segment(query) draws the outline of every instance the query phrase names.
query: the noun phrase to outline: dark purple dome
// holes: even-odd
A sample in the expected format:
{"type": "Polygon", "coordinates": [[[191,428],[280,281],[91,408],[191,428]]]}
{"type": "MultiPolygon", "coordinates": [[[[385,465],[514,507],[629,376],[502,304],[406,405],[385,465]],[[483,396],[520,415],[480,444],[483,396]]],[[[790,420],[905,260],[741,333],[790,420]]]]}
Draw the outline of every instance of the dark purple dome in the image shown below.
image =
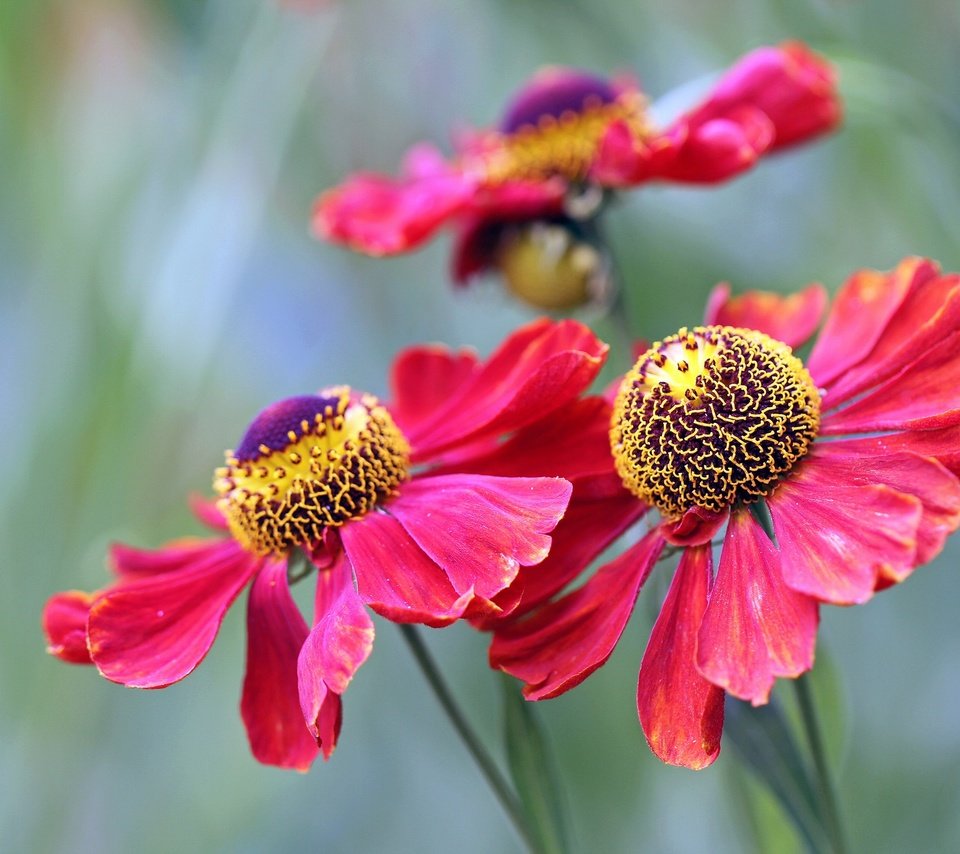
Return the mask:
{"type": "Polygon", "coordinates": [[[592,97],[603,103],[610,103],[617,99],[617,91],[607,80],[599,76],[571,68],[550,68],[536,74],[530,82],[516,94],[500,124],[500,130],[506,133],[512,133],[527,125],[536,126],[540,118],[547,116],[558,118],[566,111],[578,112],[582,110],[587,99],[592,97]]]}
{"type": "Polygon", "coordinates": [[[259,446],[264,445],[274,451],[281,450],[291,443],[288,434],[292,429],[298,436],[302,434],[301,422],[305,420],[313,425],[316,414],[322,414],[327,406],[331,406],[335,410],[340,399],[336,396],[328,396],[309,395],[288,398],[270,405],[259,413],[250,425],[235,452],[236,457],[240,462],[251,461],[262,455],[259,446]]]}

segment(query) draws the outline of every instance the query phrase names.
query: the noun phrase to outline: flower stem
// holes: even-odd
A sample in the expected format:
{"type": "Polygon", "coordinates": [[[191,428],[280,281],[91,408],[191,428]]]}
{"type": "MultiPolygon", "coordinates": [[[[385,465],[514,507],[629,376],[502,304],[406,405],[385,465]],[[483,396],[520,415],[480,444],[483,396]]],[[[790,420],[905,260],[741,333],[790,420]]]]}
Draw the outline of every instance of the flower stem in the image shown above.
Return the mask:
{"type": "Polygon", "coordinates": [[[423,674],[449,719],[465,744],[500,804],[510,819],[528,849],[532,852],[538,851],[528,826],[520,801],[461,711],[415,626],[407,624],[399,624],[400,631],[423,674]]]}
{"type": "Polygon", "coordinates": [[[793,681],[802,722],[810,748],[816,772],[818,792],[827,833],[830,839],[835,854],[846,854],[847,849],[842,825],[837,797],[826,755],[826,751],[817,716],[808,673],[793,681]]]}

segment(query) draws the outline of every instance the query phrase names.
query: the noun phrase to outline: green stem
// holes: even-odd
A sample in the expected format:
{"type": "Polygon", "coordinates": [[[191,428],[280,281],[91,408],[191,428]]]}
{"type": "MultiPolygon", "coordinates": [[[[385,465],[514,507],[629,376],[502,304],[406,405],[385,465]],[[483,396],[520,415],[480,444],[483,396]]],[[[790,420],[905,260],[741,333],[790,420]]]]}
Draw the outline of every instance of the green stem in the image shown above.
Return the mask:
{"type": "Polygon", "coordinates": [[[527,820],[519,800],[461,711],[432,658],[415,626],[401,623],[400,631],[423,674],[445,712],[465,744],[496,797],[530,852],[536,852],[537,848],[527,824],[527,820]]]}
{"type": "Polygon", "coordinates": [[[793,681],[802,722],[810,748],[816,770],[818,791],[827,831],[835,854],[846,854],[847,849],[840,814],[837,796],[827,759],[825,747],[817,716],[808,673],[793,681]]]}

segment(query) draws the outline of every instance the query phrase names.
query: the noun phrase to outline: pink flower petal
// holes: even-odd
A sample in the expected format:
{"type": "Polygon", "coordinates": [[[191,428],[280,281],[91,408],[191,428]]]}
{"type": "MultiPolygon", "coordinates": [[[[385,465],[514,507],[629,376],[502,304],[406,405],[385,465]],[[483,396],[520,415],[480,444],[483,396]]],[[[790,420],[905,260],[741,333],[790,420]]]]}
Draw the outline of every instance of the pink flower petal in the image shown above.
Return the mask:
{"type": "Polygon", "coordinates": [[[48,641],[47,652],[68,663],[87,664],[92,663],[87,645],[87,634],[86,629],[88,616],[91,605],[98,594],[92,594],[76,590],[72,590],[56,594],[48,599],[42,612],[42,626],[48,641]]]}
{"type": "Polygon", "coordinates": [[[833,458],[811,455],[777,490],[768,502],[780,548],[783,578],[792,589],[832,604],[860,604],[873,596],[879,572],[905,573],[915,565],[918,527],[923,509],[919,500],[881,485],[857,484],[842,467],[835,468],[833,458]]]}
{"type": "Polygon", "coordinates": [[[358,251],[373,255],[395,254],[413,249],[433,235],[438,229],[468,206],[477,189],[477,181],[452,167],[448,171],[397,179],[371,174],[356,174],[339,186],[324,193],[315,204],[313,214],[313,230],[319,237],[344,244],[358,251]]]}
{"type": "Polygon", "coordinates": [[[199,664],[212,644],[227,609],[261,565],[260,559],[245,552],[232,540],[210,542],[189,561],[168,572],[132,579],[102,593],[92,605],[88,622],[89,649],[93,660],[104,677],[131,687],[154,688],[166,686],[185,677],[199,664]]]}
{"type": "Polygon", "coordinates": [[[826,290],[820,285],[811,285],[804,290],[787,296],[772,292],[760,291],[751,291],[735,297],[730,297],[730,285],[723,283],[716,286],[709,297],[705,323],[709,325],[724,325],[758,330],[795,348],[806,342],[818,326],[828,301],[826,290]]]}
{"type": "Polygon", "coordinates": [[[199,495],[193,494],[189,497],[189,504],[192,511],[199,521],[211,528],[220,531],[228,531],[228,524],[226,519],[218,507],[216,500],[209,500],[199,495]]]}
{"type": "Polygon", "coordinates": [[[807,367],[818,386],[827,387],[836,379],[863,360],[872,350],[914,286],[915,276],[925,277],[930,274],[920,259],[906,259],[894,271],[887,273],[871,270],[861,270],[853,274],[842,287],[835,298],[823,328],[807,361],[807,367]]]}
{"type": "MultiPolygon", "coordinates": [[[[921,502],[922,512],[917,531],[916,566],[930,561],[940,552],[947,536],[960,527],[960,480],[934,458],[925,458],[913,453],[881,452],[877,442],[869,440],[848,440],[818,444],[815,457],[822,462],[832,481],[864,487],[883,485],[903,494],[917,498],[921,502]]],[[[898,581],[906,577],[912,568],[901,561],[887,561],[882,566],[882,572],[898,581]]]]}
{"type": "Polygon", "coordinates": [[[214,543],[226,542],[222,540],[183,538],[168,543],[159,549],[142,549],[119,543],[110,544],[108,555],[108,560],[115,573],[123,578],[146,577],[183,570],[205,557],[214,543]]]}
{"type": "Polygon", "coordinates": [[[528,618],[498,626],[490,650],[490,664],[526,682],[524,693],[532,701],[558,696],[581,682],[607,660],[615,647],[632,612],[638,594],[662,549],[664,539],[654,530],[636,545],[598,570],[583,587],[544,607],[528,618]]]}
{"type": "Polygon", "coordinates": [[[661,531],[669,544],[683,546],[697,546],[709,543],[722,526],[726,523],[729,510],[725,508],[719,511],[710,511],[694,505],[677,520],[662,522],[661,531]]]}
{"type": "Polygon", "coordinates": [[[466,350],[454,351],[440,345],[411,347],[401,352],[395,360],[391,368],[392,401],[389,408],[401,430],[408,434],[425,424],[429,428],[430,420],[436,411],[445,405],[479,369],[478,359],[474,353],[466,350]]]}
{"type": "Polygon", "coordinates": [[[887,379],[921,358],[940,359],[944,350],[942,343],[960,329],[960,275],[938,276],[936,266],[930,262],[920,263],[918,259],[907,259],[906,265],[917,265],[909,294],[885,329],[883,334],[867,358],[840,376],[830,384],[828,404],[832,408],[887,379]]]}
{"type": "Polygon", "coordinates": [[[568,504],[572,487],[568,481],[558,478],[505,478],[466,474],[456,474],[416,478],[403,485],[399,494],[390,502],[389,513],[397,519],[425,553],[445,572],[454,589],[461,594],[473,591],[477,597],[489,600],[509,586],[516,576],[520,565],[528,566],[539,563],[547,556],[552,541],[547,534],[556,527],[568,504]]]}
{"type": "Polygon", "coordinates": [[[771,150],[793,145],[833,129],[840,121],[841,107],[836,86],[836,75],[831,65],[800,42],[786,42],[778,46],[758,48],[741,58],[719,81],[704,103],[680,120],[693,126],[729,116],[746,106],[763,113],[771,124],[772,133],[771,150]]]}
{"type": "Polygon", "coordinates": [[[812,667],[818,616],[817,604],[814,600],[787,587],[782,579],[777,550],[745,509],[732,514],[723,546],[717,577],[699,630],[697,646],[697,667],[706,678],[735,696],[757,705],[766,704],[776,676],[797,676],[812,667]]]}
{"type": "MultiPolygon", "coordinates": [[[[924,429],[948,427],[960,422],[960,384],[955,380],[960,374],[960,331],[938,342],[934,353],[922,355],[864,397],[839,410],[831,412],[822,419],[820,432],[826,435],[841,435],[903,429],[924,429]]],[[[828,405],[832,403],[829,392],[824,402],[828,405]]]]}
{"type": "Polygon", "coordinates": [[[700,770],[711,764],[719,754],[723,719],[724,692],[703,677],[696,667],[697,634],[706,606],[712,571],[709,547],[694,547],[684,551],[671,586],[652,631],[640,669],[637,693],[638,712],[643,731],[654,754],[666,763],[700,770]]]}
{"type": "Polygon", "coordinates": [[[532,567],[522,567],[510,588],[494,600],[502,609],[502,614],[492,614],[489,622],[480,621],[483,628],[493,628],[501,618],[513,619],[529,612],[556,594],[574,579],[607,547],[644,515],[649,508],[621,487],[613,493],[603,492],[592,494],[590,482],[578,481],[574,486],[573,498],[563,518],[551,535],[553,542],[550,553],[543,562],[532,567]]]}
{"type": "Polygon", "coordinates": [[[343,526],[341,533],[343,547],[355,571],[360,599],[377,612],[395,622],[414,622],[434,626],[446,625],[462,617],[473,599],[473,591],[458,592],[452,586],[444,571],[425,554],[396,518],[382,512],[374,511],[343,526]]]}
{"type": "Polygon", "coordinates": [[[954,475],[960,477],[960,424],[945,428],[896,433],[860,438],[852,440],[844,440],[844,447],[851,447],[868,454],[872,453],[886,454],[904,451],[916,454],[923,457],[932,457],[942,464],[954,475]]]}
{"type": "Polygon", "coordinates": [[[575,400],[595,378],[605,359],[608,348],[585,325],[569,320],[557,322],[541,319],[518,329],[497,349],[468,383],[432,416],[429,422],[407,434],[417,460],[428,460],[446,448],[513,431],[539,420],[575,400]]]}
{"type": "Polygon", "coordinates": [[[341,558],[330,570],[320,571],[316,599],[316,622],[301,650],[298,663],[300,704],[302,715],[323,753],[328,760],[336,745],[342,717],[341,696],[346,690],[353,676],[370,654],[374,639],[374,627],[353,587],[350,562],[344,553],[341,558]]]}
{"type": "Polygon", "coordinates": [[[268,560],[253,581],[248,602],[247,625],[247,660],[240,708],[253,756],[261,763],[304,771],[308,770],[317,755],[317,746],[306,726],[300,709],[297,666],[298,655],[308,633],[308,628],[289,592],[286,561],[268,560]]]}

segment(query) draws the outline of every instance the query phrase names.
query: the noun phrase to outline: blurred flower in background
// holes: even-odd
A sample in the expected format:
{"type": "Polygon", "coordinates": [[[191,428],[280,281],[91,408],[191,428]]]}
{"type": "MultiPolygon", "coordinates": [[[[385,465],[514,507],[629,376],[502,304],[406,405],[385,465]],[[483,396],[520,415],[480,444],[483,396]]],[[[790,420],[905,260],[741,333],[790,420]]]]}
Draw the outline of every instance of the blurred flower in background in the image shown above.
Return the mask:
{"type": "Polygon", "coordinates": [[[408,152],[400,179],[362,172],[319,197],[314,212],[314,230],[320,236],[372,255],[392,254],[416,248],[444,224],[455,223],[458,233],[452,268],[454,281],[463,284],[482,270],[499,269],[512,292],[532,305],[557,309],[602,299],[610,291],[609,264],[596,222],[614,191],[657,180],[705,185],[725,181],[753,166],[760,157],[833,130],[842,113],[833,70],[827,61],[797,41],[751,51],[722,76],[705,101],[661,129],[651,124],[644,94],[631,79],[608,79],[577,69],[550,66],[537,73],[511,100],[497,129],[467,132],[457,140],[457,156],[449,161],[433,147],[423,143],[408,152]]]}

